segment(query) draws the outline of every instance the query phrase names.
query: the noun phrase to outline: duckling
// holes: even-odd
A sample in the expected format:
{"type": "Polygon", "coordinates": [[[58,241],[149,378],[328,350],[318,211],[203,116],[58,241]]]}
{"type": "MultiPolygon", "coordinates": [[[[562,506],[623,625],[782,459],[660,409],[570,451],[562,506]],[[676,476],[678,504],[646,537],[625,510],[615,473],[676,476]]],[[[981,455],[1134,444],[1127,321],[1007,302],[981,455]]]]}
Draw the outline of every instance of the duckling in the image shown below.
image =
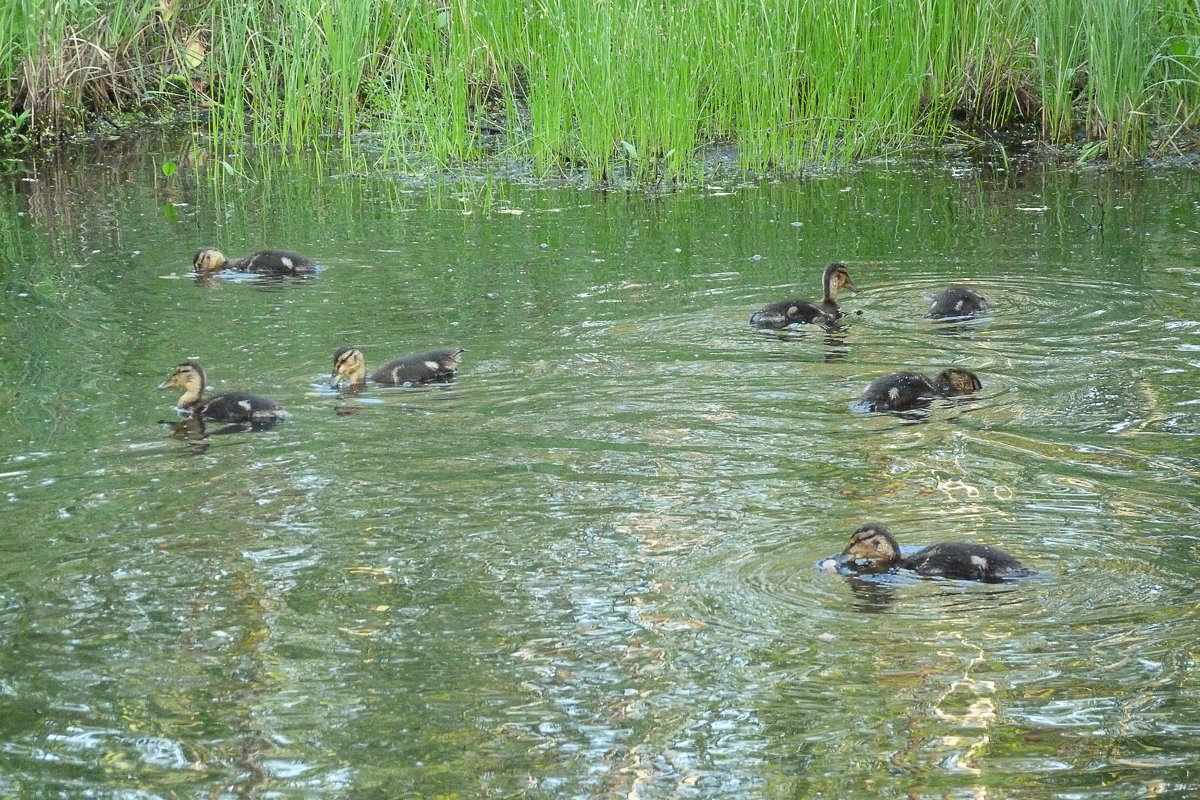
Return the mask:
{"type": "MultiPolygon", "coordinates": [[[[389,362],[370,375],[371,380],[382,385],[407,386],[431,383],[441,383],[453,381],[464,350],[460,348],[445,348],[407,355],[389,362]]],[[[330,381],[331,388],[337,388],[344,380],[353,388],[361,388],[365,383],[367,376],[364,356],[360,350],[354,347],[346,346],[338,349],[333,356],[333,368],[330,381]]]]}
{"type": "Polygon", "coordinates": [[[848,545],[842,553],[835,557],[822,561],[822,569],[844,567],[855,572],[885,572],[897,568],[910,570],[922,576],[996,583],[1015,578],[1031,576],[1034,572],[1008,553],[991,546],[957,542],[930,545],[907,557],[902,555],[897,541],[888,529],[881,524],[871,523],[860,526],[853,534],[848,545]]]}
{"type": "Polygon", "coordinates": [[[273,423],[285,419],[287,414],[278,403],[270,399],[250,394],[234,392],[219,394],[204,401],[203,394],[206,384],[205,373],[199,363],[193,360],[187,360],[176,366],[166,380],[158,385],[158,389],[177,388],[183,389],[184,393],[176,404],[177,409],[191,417],[206,418],[224,422],[245,423],[273,423]]]}
{"type": "Polygon", "coordinates": [[[799,299],[783,301],[766,306],[753,313],[750,320],[751,325],[758,328],[785,329],[797,324],[815,324],[830,325],[843,315],[836,302],[839,290],[844,288],[853,291],[857,291],[844,264],[836,262],[828,265],[824,270],[822,279],[823,291],[823,301],[819,304],[813,304],[799,299]]]}
{"type": "Polygon", "coordinates": [[[966,369],[950,368],[944,370],[932,379],[920,373],[905,371],[895,372],[877,379],[869,385],[856,405],[859,409],[872,412],[905,411],[929,405],[934,397],[964,395],[977,391],[982,388],[979,378],[972,372],[966,369]]]}
{"type": "Polygon", "coordinates": [[[965,317],[988,309],[987,299],[967,286],[956,285],[934,294],[931,307],[926,317],[939,319],[965,317]]]}
{"type": "Polygon", "coordinates": [[[273,250],[258,251],[231,263],[228,258],[218,250],[210,248],[203,248],[197,251],[193,259],[194,270],[201,275],[227,269],[235,271],[256,273],[267,275],[293,275],[310,274],[316,271],[316,264],[311,259],[293,252],[273,250]]]}

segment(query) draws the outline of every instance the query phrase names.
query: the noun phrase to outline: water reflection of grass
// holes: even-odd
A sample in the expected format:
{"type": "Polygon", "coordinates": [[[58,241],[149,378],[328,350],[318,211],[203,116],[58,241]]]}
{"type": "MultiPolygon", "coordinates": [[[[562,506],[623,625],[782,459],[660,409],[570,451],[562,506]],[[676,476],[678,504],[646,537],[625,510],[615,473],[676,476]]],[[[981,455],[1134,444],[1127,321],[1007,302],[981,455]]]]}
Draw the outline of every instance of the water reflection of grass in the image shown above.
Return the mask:
{"type": "Polygon", "coordinates": [[[996,0],[975,4],[928,0],[865,4],[769,2],[748,6],[726,0],[696,5],[619,0],[597,4],[576,0],[388,3],[381,0],[248,4],[222,0],[62,4],[40,1],[17,4],[0,16],[0,112],[15,126],[23,112],[37,134],[77,130],[98,116],[182,107],[204,109],[227,143],[250,133],[254,140],[300,150],[327,136],[370,131],[389,162],[427,170],[493,153],[533,162],[542,174],[582,166],[596,179],[623,172],[644,183],[695,178],[699,145],[734,140],[745,167],[793,169],[806,162],[894,151],[922,138],[945,136],[953,126],[976,131],[1019,122],[1039,123],[1046,140],[1059,144],[1081,135],[1091,142],[1083,153],[1134,158],[1185,135],[1197,112],[1199,20],[1184,0],[1118,0],[1081,4],[1066,0],[996,0]]]}

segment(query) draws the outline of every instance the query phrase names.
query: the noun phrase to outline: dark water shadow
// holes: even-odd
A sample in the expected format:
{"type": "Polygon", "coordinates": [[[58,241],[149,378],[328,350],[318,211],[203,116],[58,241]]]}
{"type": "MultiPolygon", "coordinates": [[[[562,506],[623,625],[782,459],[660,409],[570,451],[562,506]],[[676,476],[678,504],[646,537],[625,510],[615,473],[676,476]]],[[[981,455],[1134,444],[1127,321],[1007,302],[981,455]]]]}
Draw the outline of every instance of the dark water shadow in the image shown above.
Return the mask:
{"type": "Polygon", "coordinates": [[[214,273],[192,273],[195,285],[209,290],[220,288],[227,284],[244,284],[257,291],[266,292],[275,292],[287,290],[290,286],[303,284],[315,278],[317,273],[311,273],[296,275],[272,275],[225,270],[214,273]]]}
{"type": "Polygon", "coordinates": [[[191,443],[203,441],[211,437],[239,433],[268,431],[277,426],[283,420],[262,420],[249,422],[229,423],[222,423],[220,427],[210,428],[206,421],[198,417],[190,417],[178,420],[160,420],[159,424],[169,428],[171,438],[191,443]]]}
{"type": "Polygon", "coordinates": [[[817,338],[825,349],[821,357],[827,364],[845,360],[851,351],[847,339],[849,327],[839,319],[825,323],[807,323],[781,329],[751,326],[752,332],[756,335],[783,341],[806,342],[817,338]]]}
{"type": "Polygon", "coordinates": [[[966,315],[959,317],[928,319],[935,334],[947,337],[965,339],[973,339],[977,337],[982,326],[992,320],[985,314],[966,315]]]}

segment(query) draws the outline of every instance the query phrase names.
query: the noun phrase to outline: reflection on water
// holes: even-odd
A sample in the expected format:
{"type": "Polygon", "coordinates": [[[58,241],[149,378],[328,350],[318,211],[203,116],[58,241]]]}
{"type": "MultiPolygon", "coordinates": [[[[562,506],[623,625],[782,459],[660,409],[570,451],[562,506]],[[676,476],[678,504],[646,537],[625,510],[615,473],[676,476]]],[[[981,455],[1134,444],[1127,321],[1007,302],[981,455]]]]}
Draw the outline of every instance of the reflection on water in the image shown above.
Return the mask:
{"type": "Polygon", "coordinates": [[[1117,797],[1196,794],[1195,586],[1199,553],[1195,442],[1200,423],[1194,176],[1187,170],[1116,174],[1038,169],[986,178],[967,165],[870,169],[797,183],[725,186],[650,198],[491,186],[490,208],[474,193],[434,198],[377,180],[287,174],[245,187],[180,181],[196,163],[155,184],[152,157],[120,152],[103,169],[48,167],[13,185],[0,224],[0,415],[0,626],[6,646],[0,664],[2,793],[424,796],[1117,797]],[[850,580],[815,568],[864,520],[901,528],[914,544],[978,540],[1014,552],[1041,577],[1000,587],[890,576],[850,580]],[[251,432],[176,420],[154,384],[184,357],[213,366],[215,392],[259,387],[293,413],[284,426],[251,432]],[[330,352],[347,341],[379,354],[416,351],[450,341],[469,348],[456,384],[338,394],[327,387],[330,352]],[[871,379],[902,368],[932,374],[949,365],[973,370],[984,388],[963,402],[935,402],[915,420],[850,410],[871,379]],[[748,327],[749,312],[782,293],[809,290],[831,259],[849,263],[857,288],[838,327],[764,333],[748,327]],[[234,252],[288,246],[326,266],[312,278],[193,281],[189,258],[202,242],[234,252]],[[975,286],[992,303],[985,315],[951,323],[926,319],[931,294],[956,282],[975,286]],[[1072,208],[1077,197],[1104,205],[1104,227],[1087,231],[1072,208]]]}

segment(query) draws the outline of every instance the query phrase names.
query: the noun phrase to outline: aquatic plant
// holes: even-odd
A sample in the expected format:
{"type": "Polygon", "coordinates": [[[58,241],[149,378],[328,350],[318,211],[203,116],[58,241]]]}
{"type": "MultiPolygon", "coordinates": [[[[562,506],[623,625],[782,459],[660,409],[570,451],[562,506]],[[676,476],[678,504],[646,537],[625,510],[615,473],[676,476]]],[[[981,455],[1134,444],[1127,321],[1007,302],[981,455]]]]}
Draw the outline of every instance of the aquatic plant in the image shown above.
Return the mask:
{"type": "Polygon", "coordinates": [[[806,164],[895,152],[960,131],[967,136],[1017,122],[1037,122],[1047,143],[1088,142],[1112,159],[1128,159],[1191,142],[1200,105],[1200,19],[1189,0],[986,0],[897,0],[887,3],[819,3],[803,0],[686,4],[625,0],[409,0],[310,0],[265,4],[204,0],[178,7],[175,0],[16,0],[0,10],[0,104],[37,134],[62,135],[120,111],[194,107],[214,138],[218,155],[246,139],[294,152],[335,136],[345,154],[366,139],[387,165],[435,167],[495,155],[528,160],[542,174],[583,167],[599,180],[621,172],[640,182],[693,179],[700,147],[717,142],[736,143],[744,168],[794,171],[806,164]]]}

